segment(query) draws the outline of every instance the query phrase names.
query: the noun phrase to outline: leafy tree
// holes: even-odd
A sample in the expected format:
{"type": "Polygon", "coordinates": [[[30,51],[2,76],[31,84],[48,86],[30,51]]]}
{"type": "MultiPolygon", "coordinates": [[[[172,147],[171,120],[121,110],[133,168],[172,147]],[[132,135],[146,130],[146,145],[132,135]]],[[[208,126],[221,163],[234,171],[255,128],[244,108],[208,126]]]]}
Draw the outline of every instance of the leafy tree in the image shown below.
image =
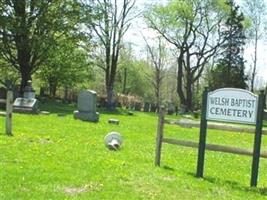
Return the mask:
{"type": "Polygon", "coordinates": [[[78,46],[77,41],[64,38],[62,38],[57,41],[57,46],[49,51],[47,59],[43,63],[44,66],[40,68],[37,72],[37,76],[42,80],[44,86],[49,85],[50,95],[54,98],[56,91],[59,87],[69,88],[73,88],[79,84],[81,84],[87,80],[91,78],[91,72],[90,61],[89,63],[87,52],[83,49],[78,46]]]}
{"type": "Polygon", "coordinates": [[[244,15],[240,11],[238,6],[236,6],[232,0],[228,0],[226,3],[229,8],[229,15],[224,25],[224,30],[222,34],[225,39],[225,43],[222,47],[223,51],[217,65],[215,67],[211,72],[210,87],[213,89],[224,87],[230,87],[245,88],[247,87],[246,83],[247,77],[245,74],[244,70],[243,47],[245,43],[244,27],[242,23],[244,22],[244,15]]]}
{"type": "Polygon", "coordinates": [[[27,82],[27,80],[31,80],[31,75],[38,69],[47,58],[49,50],[55,46],[55,41],[63,35],[67,33],[74,33],[74,30],[78,32],[77,25],[80,18],[80,8],[79,3],[75,0],[44,0],[40,1],[32,0],[2,0],[0,3],[0,56],[6,60],[15,69],[20,73],[21,79],[21,93],[27,82]]]}
{"type": "Polygon", "coordinates": [[[125,46],[124,47],[121,52],[120,58],[120,62],[118,64],[118,73],[116,79],[116,84],[115,90],[118,92],[128,95],[128,94],[133,95],[134,95],[147,99],[147,97],[152,97],[153,95],[150,82],[145,74],[149,74],[153,76],[151,68],[147,67],[150,65],[145,61],[143,60],[139,60],[134,57],[131,47],[125,46]]]}
{"type": "Polygon", "coordinates": [[[2,59],[0,59],[0,86],[2,85],[6,87],[7,87],[8,84],[15,85],[19,79],[19,75],[17,71],[12,68],[9,63],[2,59]]]}
{"type": "Polygon", "coordinates": [[[221,36],[221,27],[220,25],[223,18],[223,12],[220,6],[221,1],[216,1],[208,0],[204,1],[198,0],[172,0],[165,6],[160,5],[153,6],[145,17],[150,28],[154,29],[156,31],[171,44],[175,47],[177,53],[176,57],[178,70],[177,71],[177,85],[176,89],[180,99],[180,103],[186,107],[186,110],[193,110],[193,87],[196,82],[201,76],[207,63],[218,53],[220,47],[224,42],[221,36]]]}

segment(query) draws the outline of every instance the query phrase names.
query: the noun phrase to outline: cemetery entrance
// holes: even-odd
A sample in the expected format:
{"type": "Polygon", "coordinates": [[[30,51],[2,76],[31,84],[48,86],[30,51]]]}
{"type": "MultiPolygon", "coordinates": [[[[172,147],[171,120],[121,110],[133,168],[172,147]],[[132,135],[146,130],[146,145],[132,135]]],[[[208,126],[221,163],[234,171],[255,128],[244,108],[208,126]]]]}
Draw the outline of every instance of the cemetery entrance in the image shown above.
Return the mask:
{"type": "Polygon", "coordinates": [[[244,155],[252,155],[253,157],[252,161],[250,186],[257,186],[258,172],[260,157],[267,158],[267,153],[261,153],[261,145],[264,107],[265,97],[263,90],[257,95],[245,90],[233,88],[223,88],[209,93],[207,87],[202,96],[202,111],[200,128],[199,141],[198,143],[190,141],[178,140],[163,137],[164,123],[167,123],[164,119],[164,110],[162,107],[159,113],[158,127],[157,131],[156,146],[155,165],[158,166],[160,165],[162,143],[166,143],[189,147],[198,148],[198,154],[196,176],[199,177],[203,177],[204,172],[205,150],[217,151],[230,153],[244,155]],[[246,149],[210,144],[206,144],[207,130],[207,121],[212,121],[229,122],[247,124],[256,125],[254,139],[253,152],[246,149]]]}

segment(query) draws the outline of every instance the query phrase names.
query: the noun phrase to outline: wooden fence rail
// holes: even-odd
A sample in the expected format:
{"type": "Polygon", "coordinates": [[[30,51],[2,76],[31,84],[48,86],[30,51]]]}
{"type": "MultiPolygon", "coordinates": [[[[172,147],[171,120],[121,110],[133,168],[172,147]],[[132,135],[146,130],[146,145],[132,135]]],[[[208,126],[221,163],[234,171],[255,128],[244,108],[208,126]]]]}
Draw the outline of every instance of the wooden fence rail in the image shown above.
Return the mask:
{"type": "MultiPolygon", "coordinates": [[[[228,153],[243,155],[252,156],[253,154],[253,152],[249,150],[241,148],[232,147],[228,146],[217,145],[213,144],[206,144],[206,149],[212,151],[216,151],[228,153]]],[[[187,147],[198,148],[199,146],[198,142],[189,141],[173,139],[171,138],[163,138],[162,141],[163,142],[165,143],[177,145],[187,147]]],[[[265,158],[267,158],[267,152],[265,151],[266,152],[261,152],[260,157],[265,158]]]]}
{"type": "MultiPolygon", "coordinates": [[[[201,123],[197,122],[192,122],[176,121],[168,119],[165,119],[165,112],[164,108],[161,108],[159,112],[158,124],[157,133],[156,143],[155,160],[155,164],[156,166],[160,166],[161,158],[161,153],[162,143],[166,143],[181,146],[187,147],[198,148],[199,146],[199,142],[195,142],[191,141],[181,140],[170,138],[166,138],[163,133],[164,131],[164,124],[175,124],[180,125],[180,126],[189,128],[194,127],[199,127],[201,123]]],[[[253,155],[253,151],[251,150],[240,148],[235,147],[218,145],[214,144],[206,144],[206,149],[211,151],[215,151],[228,153],[235,154],[251,156],[253,155]]],[[[209,123],[208,128],[212,129],[216,129],[229,131],[238,132],[251,133],[255,131],[255,128],[247,127],[238,127],[231,125],[219,124],[221,125],[214,124],[210,124],[209,123]]],[[[263,151],[260,153],[260,157],[265,158],[267,158],[267,151],[263,151]]],[[[267,130],[266,129],[262,131],[265,136],[267,134],[267,130]]]]}
{"type": "MultiPolygon", "coordinates": [[[[236,125],[228,124],[210,123],[207,126],[208,129],[213,129],[226,131],[237,132],[248,133],[255,134],[255,127],[238,126],[236,125]]],[[[200,126],[200,122],[192,120],[178,120],[168,119],[164,119],[164,123],[178,125],[185,128],[199,128],[200,126]]],[[[267,129],[262,129],[262,133],[263,135],[267,135],[267,129]]]]}

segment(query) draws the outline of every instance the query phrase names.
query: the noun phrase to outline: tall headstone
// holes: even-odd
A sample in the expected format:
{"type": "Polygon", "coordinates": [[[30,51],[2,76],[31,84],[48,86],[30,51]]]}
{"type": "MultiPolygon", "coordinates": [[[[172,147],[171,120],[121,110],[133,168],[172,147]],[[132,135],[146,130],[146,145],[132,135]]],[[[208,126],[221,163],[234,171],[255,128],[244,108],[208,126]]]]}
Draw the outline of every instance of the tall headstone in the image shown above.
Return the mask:
{"type": "MultiPolygon", "coordinates": [[[[6,99],[6,92],[7,94],[6,88],[2,87],[0,89],[0,99],[6,99]]],[[[0,109],[5,109],[6,107],[6,103],[1,103],[0,101],[0,109]]]]}
{"type": "Polygon", "coordinates": [[[74,111],[74,117],[75,119],[79,119],[84,121],[88,121],[97,122],[99,121],[99,114],[100,113],[96,112],[97,98],[97,94],[95,91],[89,90],[84,90],[80,92],[78,96],[78,110],[74,111]]]}
{"type": "Polygon", "coordinates": [[[150,106],[151,105],[147,102],[145,102],[144,105],[143,111],[145,112],[149,112],[150,106]]]}
{"type": "Polygon", "coordinates": [[[157,110],[157,105],[154,103],[152,103],[150,107],[150,112],[154,112],[154,114],[157,110]]]}
{"type": "Polygon", "coordinates": [[[36,98],[35,97],[35,92],[32,86],[32,82],[30,79],[27,83],[27,85],[24,89],[23,97],[21,98],[16,98],[14,103],[13,105],[13,109],[15,112],[32,113],[38,113],[38,102],[36,98]]]}
{"type": "Polygon", "coordinates": [[[172,115],[175,111],[175,107],[173,103],[169,102],[168,103],[167,110],[167,114],[170,115],[172,115]]]}
{"type": "Polygon", "coordinates": [[[134,110],[139,111],[141,111],[141,106],[142,106],[140,102],[135,102],[134,106],[134,110]]]}

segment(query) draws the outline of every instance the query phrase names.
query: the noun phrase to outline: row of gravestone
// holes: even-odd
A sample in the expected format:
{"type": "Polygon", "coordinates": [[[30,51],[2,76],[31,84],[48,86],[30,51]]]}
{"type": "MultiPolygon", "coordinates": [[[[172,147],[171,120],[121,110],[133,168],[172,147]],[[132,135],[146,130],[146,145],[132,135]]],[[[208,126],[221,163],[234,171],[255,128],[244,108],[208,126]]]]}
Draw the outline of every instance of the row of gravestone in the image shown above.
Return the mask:
{"type": "MultiPolygon", "coordinates": [[[[79,93],[78,98],[78,110],[74,112],[74,116],[75,118],[79,118],[85,120],[94,121],[98,121],[98,114],[96,111],[97,99],[97,95],[95,91],[89,90],[84,90],[79,93]]],[[[16,98],[13,106],[14,110],[14,111],[21,112],[37,113],[38,111],[38,102],[35,97],[35,92],[32,86],[32,82],[28,80],[27,85],[24,89],[24,93],[22,98],[16,98]]],[[[135,110],[136,111],[153,112],[157,112],[158,107],[156,104],[152,103],[145,102],[144,105],[139,102],[137,102],[129,106],[127,109],[135,110]]],[[[171,103],[170,106],[168,104],[168,114],[172,114],[175,112],[174,105],[173,107],[171,103]]],[[[0,93],[0,98],[5,99],[6,97],[6,90],[1,88],[0,93]]],[[[5,106],[4,104],[0,104],[3,110],[5,106]]]]}
{"type": "MultiPolygon", "coordinates": [[[[158,107],[157,104],[153,103],[145,102],[144,104],[140,102],[136,102],[129,105],[124,108],[132,110],[136,111],[151,112],[156,113],[158,111],[158,107]]],[[[177,107],[176,107],[172,104],[168,104],[167,108],[168,114],[172,114],[176,112],[177,112],[177,107]]],[[[103,103],[98,103],[101,105],[98,107],[105,107],[106,102],[103,100],[102,99],[100,100],[101,102],[103,101],[103,103]]],[[[121,107],[121,105],[118,101],[116,104],[116,107],[121,107]]]]}
{"type": "MultiPolygon", "coordinates": [[[[74,111],[74,118],[76,119],[80,119],[86,121],[92,121],[97,122],[99,119],[99,114],[96,110],[97,100],[97,94],[95,91],[89,90],[84,90],[79,93],[78,98],[78,110],[74,111]]],[[[20,98],[16,98],[14,103],[13,106],[14,111],[20,112],[37,113],[38,111],[38,102],[36,98],[35,97],[35,92],[33,88],[32,89],[32,85],[31,81],[28,81],[28,83],[24,90],[24,92],[23,97],[20,98]]],[[[140,103],[136,103],[131,106],[130,109],[138,111],[151,112],[157,112],[157,105],[155,104],[146,102],[146,104],[145,102],[142,110],[142,104],[140,103]]],[[[172,114],[178,110],[173,104],[168,104],[167,109],[168,114],[172,114]]],[[[2,88],[0,88],[0,99],[5,99],[6,97],[6,90],[2,88]]],[[[4,104],[0,104],[0,108],[4,109],[5,105],[4,104]]],[[[264,113],[264,118],[267,119],[267,112],[264,113]]]]}

